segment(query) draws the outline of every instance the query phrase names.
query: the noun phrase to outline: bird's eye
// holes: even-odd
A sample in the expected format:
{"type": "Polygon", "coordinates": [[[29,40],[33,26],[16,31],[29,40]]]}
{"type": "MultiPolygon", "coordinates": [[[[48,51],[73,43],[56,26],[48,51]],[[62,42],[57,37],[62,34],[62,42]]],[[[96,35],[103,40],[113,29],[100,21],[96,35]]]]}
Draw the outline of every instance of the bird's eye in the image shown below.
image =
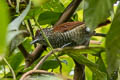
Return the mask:
{"type": "Polygon", "coordinates": [[[39,36],[42,36],[42,33],[40,33],[39,36]]]}

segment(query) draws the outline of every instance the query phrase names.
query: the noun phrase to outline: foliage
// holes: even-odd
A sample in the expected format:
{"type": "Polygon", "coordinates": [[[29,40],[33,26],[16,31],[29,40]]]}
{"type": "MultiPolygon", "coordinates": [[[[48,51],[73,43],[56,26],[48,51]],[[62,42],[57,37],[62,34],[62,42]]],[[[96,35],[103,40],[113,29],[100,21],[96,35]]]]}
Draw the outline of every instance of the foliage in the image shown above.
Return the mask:
{"type": "Polygon", "coordinates": [[[89,26],[91,30],[94,30],[98,25],[99,24],[104,21],[104,20],[110,16],[110,13],[114,13],[112,12],[113,8],[112,10],[113,7],[111,6],[115,3],[112,3],[112,0],[111,1],[107,0],[104,1],[104,2],[100,0],[97,1],[93,0],[94,1],[85,0],[84,3],[85,3],[84,8],[84,18],[87,26],[89,26]]]}
{"type": "MultiPolygon", "coordinates": [[[[55,73],[55,75],[46,74],[36,75],[31,76],[32,80],[36,79],[57,80],[61,80],[69,78],[72,79],[74,75],[73,73],[74,66],[75,68],[74,60],[77,62],[86,66],[85,71],[86,77],[85,75],[86,80],[120,80],[120,43],[119,44],[120,36],[120,26],[120,2],[119,5],[115,6],[114,5],[117,0],[83,0],[69,21],[79,21],[84,20],[85,23],[88,28],[88,31],[94,31],[107,34],[107,36],[105,37],[92,37],[91,40],[101,42],[101,44],[91,44],[90,43],[89,48],[79,49],[81,48],[71,48],[69,49],[65,48],[60,51],[55,53],[56,57],[52,55],[45,61],[39,69],[46,70],[46,71],[55,73]],[[111,21],[110,25],[105,25],[100,28],[95,29],[99,24],[107,20],[107,19],[111,21]],[[62,66],[62,75],[57,75],[60,73],[60,69],[61,67],[56,58],[57,57],[58,57],[62,66]],[[87,53],[88,57],[83,56],[87,53]]],[[[34,0],[30,1],[24,0],[22,2],[18,0],[9,0],[5,2],[5,0],[0,0],[0,11],[1,9],[0,16],[0,49],[0,79],[5,80],[13,80],[14,75],[18,80],[19,80],[23,73],[27,72],[32,69],[38,64],[39,60],[42,60],[44,56],[48,54],[50,51],[49,47],[44,51],[36,61],[29,67],[25,69],[23,68],[26,66],[26,62],[34,58],[28,57],[27,56],[23,54],[24,50],[21,51],[21,47],[25,49],[28,53],[32,54],[34,51],[36,47],[30,44],[30,42],[34,39],[33,35],[39,27],[40,27],[44,28],[53,26],[59,19],[59,18],[62,14],[65,8],[69,5],[72,0],[48,0],[42,1],[34,0]],[[38,26],[37,24],[39,23],[40,26],[38,26]]]]}
{"type": "Polygon", "coordinates": [[[5,53],[5,51],[6,47],[5,49],[6,45],[6,39],[5,41],[6,37],[5,38],[7,31],[8,20],[9,21],[7,18],[8,18],[8,7],[6,3],[4,2],[6,1],[1,0],[0,3],[1,3],[0,8],[1,11],[0,16],[0,22],[1,26],[0,24],[0,30],[3,30],[1,31],[0,32],[0,39],[1,37],[0,42],[0,55],[4,55],[5,53]]]}
{"type": "Polygon", "coordinates": [[[112,23],[111,26],[110,30],[109,30],[106,42],[106,46],[107,56],[108,71],[111,77],[111,74],[115,75],[117,74],[113,74],[117,71],[118,71],[118,69],[120,65],[119,62],[120,64],[120,59],[119,48],[120,44],[118,44],[118,42],[120,39],[119,34],[118,36],[119,32],[119,28],[120,22],[119,24],[120,18],[119,20],[120,14],[120,4],[119,4],[115,15],[112,23]],[[114,46],[115,47],[110,47],[110,46],[114,46]],[[111,38],[112,36],[112,40],[111,38]],[[115,28],[116,27],[118,28],[115,28]]]}

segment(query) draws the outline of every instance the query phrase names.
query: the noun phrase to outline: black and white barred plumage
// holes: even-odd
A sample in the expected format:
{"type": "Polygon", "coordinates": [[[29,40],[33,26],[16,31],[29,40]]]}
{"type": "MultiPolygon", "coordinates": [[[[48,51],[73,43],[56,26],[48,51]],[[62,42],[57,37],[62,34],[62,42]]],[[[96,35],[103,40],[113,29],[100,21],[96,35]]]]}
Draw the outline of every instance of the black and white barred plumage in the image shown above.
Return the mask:
{"type": "MultiPolygon", "coordinates": [[[[89,41],[91,34],[90,32],[86,31],[86,29],[85,24],[81,24],[83,25],[80,25],[68,31],[62,32],[56,32],[58,31],[54,32],[52,28],[47,28],[43,29],[44,32],[47,37],[53,48],[59,48],[64,46],[65,45],[70,47],[82,45],[85,43],[87,42],[85,41],[89,41]],[[67,44],[69,45],[66,45],[67,44]]],[[[35,39],[36,37],[36,41],[34,41],[44,45],[48,46],[48,44],[44,38],[42,34],[42,32],[38,31],[36,34],[35,39]]]]}

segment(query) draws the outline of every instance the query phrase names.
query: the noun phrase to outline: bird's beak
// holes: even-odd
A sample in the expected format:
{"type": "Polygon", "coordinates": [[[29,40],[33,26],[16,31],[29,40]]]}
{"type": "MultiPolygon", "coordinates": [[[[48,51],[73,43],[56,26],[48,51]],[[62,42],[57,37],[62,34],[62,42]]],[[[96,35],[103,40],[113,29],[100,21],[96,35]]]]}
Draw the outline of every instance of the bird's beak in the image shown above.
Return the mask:
{"type": "Polygon", "coordinates": [[[34,44],[39,42],[39,39],[36,39],[32,41],[31,40],[30,44],[34,44]]]}

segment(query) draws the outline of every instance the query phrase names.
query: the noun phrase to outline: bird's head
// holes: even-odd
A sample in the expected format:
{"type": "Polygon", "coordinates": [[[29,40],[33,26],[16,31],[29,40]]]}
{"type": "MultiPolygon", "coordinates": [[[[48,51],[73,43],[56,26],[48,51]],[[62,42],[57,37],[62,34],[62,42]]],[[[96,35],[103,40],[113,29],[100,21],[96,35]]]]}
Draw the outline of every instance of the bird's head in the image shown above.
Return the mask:
{"type": "Polygon", "coordinates": [[[49,38],[52,33],[52,28],[47,28],[43,29],[42,31],[41,30],[37,30],[35,34],[35,40],[32,41],[31,44],[39,43],[45,45],[47,45],[47,43],[42,33],[43,30],[43,32],[44,32],[46,37],[49,38]]]}

